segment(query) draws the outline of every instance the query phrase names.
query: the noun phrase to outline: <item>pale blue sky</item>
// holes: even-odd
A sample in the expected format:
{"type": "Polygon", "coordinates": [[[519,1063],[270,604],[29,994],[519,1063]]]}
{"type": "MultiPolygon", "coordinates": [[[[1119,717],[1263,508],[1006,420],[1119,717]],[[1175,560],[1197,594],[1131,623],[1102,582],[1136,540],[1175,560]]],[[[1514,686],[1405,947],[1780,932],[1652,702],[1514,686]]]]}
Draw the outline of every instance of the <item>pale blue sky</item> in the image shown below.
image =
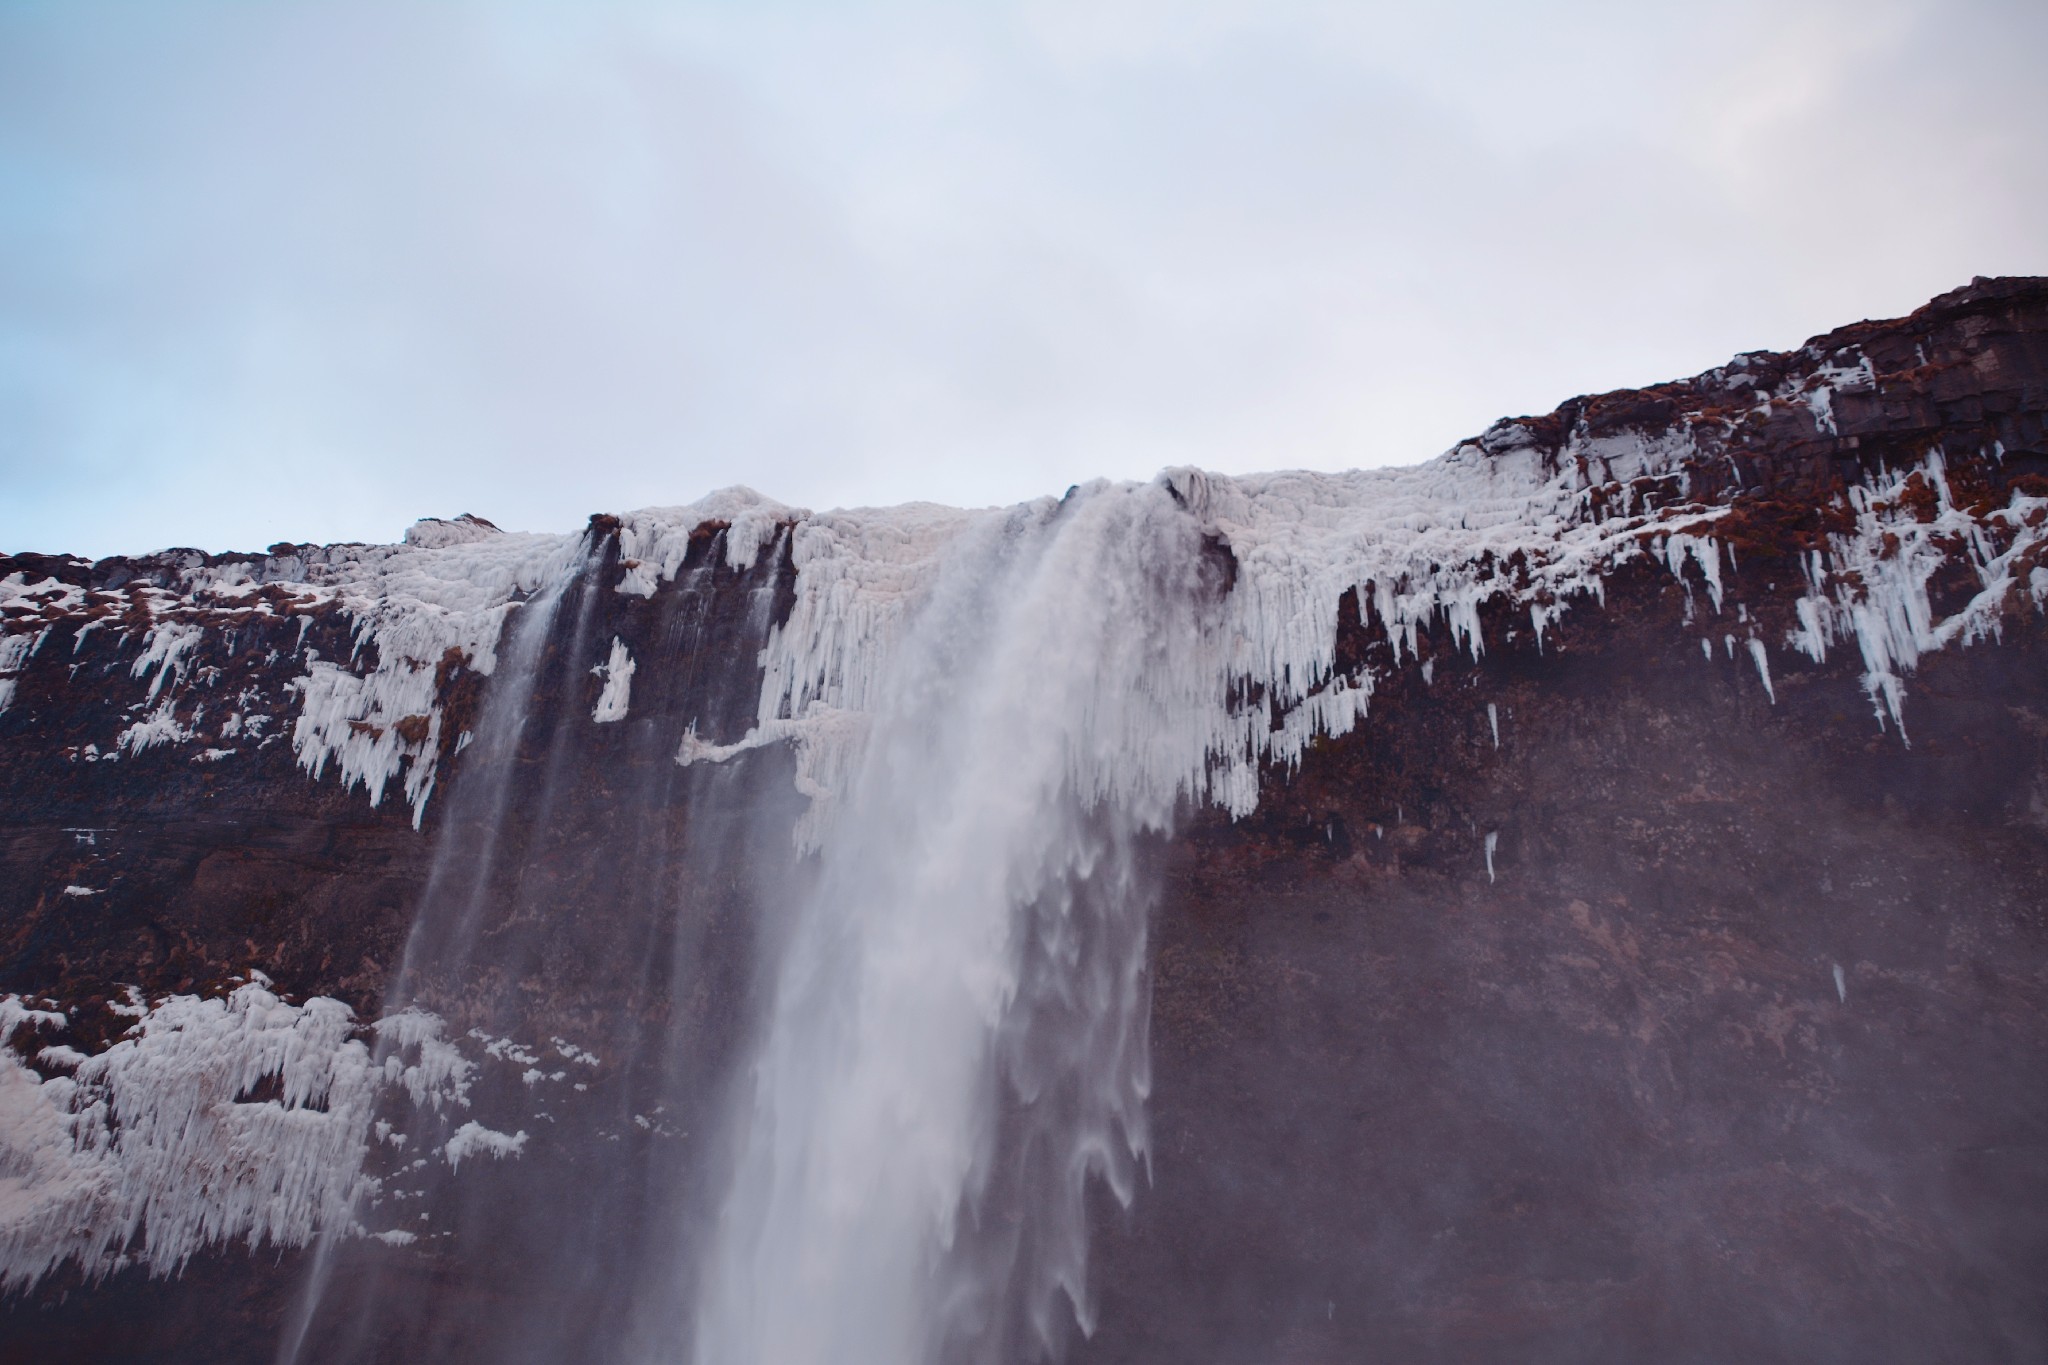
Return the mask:
{"type": "Polygon", "coordinates": [[[415,516],[473,511],[516,529],[571,529],[589,512],[685,501],[736,482],[797,504],[1012,501],[1097,475],[1140,478],[1174,462],[1232,471],[1418,461],[1503,414],[1547,410],[1571,394],[1671,378],[1860,317],[1902,312],[1975,274],[2048,272],[2048,6],[1905,0],[1689,4],[1022,3],[1018,4],[123,4],[0,0],[0,548],[111,554],[177,544],[246,549],[281,539],[395,539],[415,516]]]}

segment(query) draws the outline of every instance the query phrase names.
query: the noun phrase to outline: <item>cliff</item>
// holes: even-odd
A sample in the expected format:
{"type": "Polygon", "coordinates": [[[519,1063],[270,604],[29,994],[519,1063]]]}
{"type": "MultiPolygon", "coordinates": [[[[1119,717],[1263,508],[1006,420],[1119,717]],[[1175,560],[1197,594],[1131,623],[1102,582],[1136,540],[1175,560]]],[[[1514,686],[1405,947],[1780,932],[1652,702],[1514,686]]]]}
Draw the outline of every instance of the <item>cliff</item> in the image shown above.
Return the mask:
{"type": "MultiPolygon", "coordinates": [[[[977,723],[1002,729],[1115,673],[1120,706],[1047,762],[1128,819],[1058,882],[1085,903],[1098,865],[1144,889],[1134,949],[1113,914],[1087,919],[1073,961],[1137,962],[1143,975],[1085,1009],[1027,946],[1011,993],[1099,1050],[1102,1018],[1138,1030],[1092,1088],[1067,1096],[1086,1149],[1081,1260],[1024,1211],[1043,1203],[1028,1052],[1050,1035],[1007,1022],[987,1047],[1007,1069],[959,1240],[981,1286],[1083,1267],[1051,1325],[1027,1293],[945,1337],[939,1357],[1117,1359],[2020,1360],[2042,1353],[2048,1049],[2048,691],[2040,607],[2048,597],[2048,282],[1998,279],[1679,383],[1573,400],[1548,417],[1511,420],[1417,470],[1233,480],[1174,470],[1146,489],[1083,489],[998,524],[938,508],[818,517],[735,489],[689,508],[594,518],[579,536],[509,536],[476,519],[421,524],[403,546],[274,546],[263,555],[0,559],[0,991],[8,992],[1,1358],[31,1360],[336,1358],[629,1359],[692,1329],[691,1288],[716,1266],[735,1097],[775,1063],[753,1049],[777,1012],[779,964],[808,931],[784,907],[830,884],[870,717],[904,704],[891,669],[966,542],[1046,544],[1043,574],[1138,595],[1047,598],[1046,618],[1092,642],[1077,662],[975,636],[1013,684],[977,723]],[[1064,528],[1137,509],[1084,543],[1064,528]],[[167,1103],[200,1121],[150,1136],[167,1103]]],[[[942,731],[948,660],[917,707],[942,731]]]]}

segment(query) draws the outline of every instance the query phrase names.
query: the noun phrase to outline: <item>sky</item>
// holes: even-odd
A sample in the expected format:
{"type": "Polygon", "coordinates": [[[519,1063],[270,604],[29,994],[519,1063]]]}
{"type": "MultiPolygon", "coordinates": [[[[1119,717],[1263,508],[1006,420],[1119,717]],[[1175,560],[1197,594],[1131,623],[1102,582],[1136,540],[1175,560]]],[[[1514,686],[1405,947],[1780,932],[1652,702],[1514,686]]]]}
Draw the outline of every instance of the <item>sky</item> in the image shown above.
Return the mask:
{"type": "Polygon", "coordinates": [[[684,503],[736,483],[800,506],[1002,503],[1187,463],[1227,472],[1414,463],[1508,415],[1546,412],[1570,396],[1679,377],[1862,318],[1899,315],[1977,275],[2048,273],[2048,4],[1942,0],[1370,4],[1300,0],[605,3],[220,3],[0,0],[0,552],[134,553],[179,544],[220,551],[288,541],[394,541],[416,517],[474,512],[510,529],[574,530],[590,512],[684,503]]]}

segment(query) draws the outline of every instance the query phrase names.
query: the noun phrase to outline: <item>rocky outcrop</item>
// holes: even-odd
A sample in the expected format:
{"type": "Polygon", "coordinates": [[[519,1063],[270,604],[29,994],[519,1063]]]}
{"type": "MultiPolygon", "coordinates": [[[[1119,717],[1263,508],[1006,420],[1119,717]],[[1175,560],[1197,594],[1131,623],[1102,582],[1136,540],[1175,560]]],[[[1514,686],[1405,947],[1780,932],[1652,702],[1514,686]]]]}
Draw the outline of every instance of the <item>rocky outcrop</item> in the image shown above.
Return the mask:
{"type": "MultiPolygon", "coordinates": [[[[1332,659],[1303,704],[1347,679],[1365,718],[1277,752],[1249,814],[1195,806],[1155,859],[1150,1177],[1127,1212],[1105,1202],[1094,1220],[1099,1322],[1074,1359],[1752,1360],[2023,1359],[2039,1355],[2048,1113],[2028,1082],[2048,1060],[2048,677],[2040,603],[2048,594],[2048,282],[2002,279],[1675,384],[1574,400],[1549,416],[1501,422],[1456,455],[1555,488],[1560,528],[1600,534],[1597,571],[1501,541],[1417,611],[1361,582],[1338,601],[1332,659]]],[[[62,1044],[98,1055],[135,1023],[133,998],[222,997],[257,969],[287,1002],[331,996],[370,1021],[400,1002],[433,1007],[467,1049],[486,1132],[534,1134],[515,1162],[472,1158],[448,1243],[350,1243],[337,1303],[405,1282],[439,1324],[401,1317],[345,1354],[405,1359],[427,1332],[459,1356],[520,1300],[549,1294],[568,1340],[590,1340],[633,1287],[535,1282],[519,1223],[490,1221],[534,1182],[603,1193],[552,1233],[597,1242],[631,1222],[636,1199],[588,1170],[596,1143],[688,1170],[755,1007],[754,940],[782,879],[803,875],[788,848],[738,847],[741,808],[799,814],[803,755],[756,738],[761,641],[798,607],[797,512],[743,499],[655,521],[601,517],[557,545],[461,518],[399,547],[274,547],[266,555],[0,560],[0,991],[63,1008],[62,1044]],[[543,926],[519,957],[466,958],[403,1002],[386,1001],[420,907],[462,866],[478,872],[490,916],[543,926]],[[509,764],[527,777],[487,800],[474,761],[514,620],[565,574],[509,764]],[[686,1075],[651,1074],[632,1041],[655,1029],[688,1038],[686,1075]],[[680,736],[728,762],[676,766],[680,736]],[[524,999],[518,1040],[489,1002],[524,999]]],[[[16,1294],[0,1323],[0,1357],[271,1359],[312,1253],[262,1239],[203,1251],[167,1280],[142,1262],[87,1283],[74,1268],[16,1294]]],[[[1181,473],[1169,485],[1209,532],[1218,592],[1251,591],[1261,552],[1223,489],[1181,473]]],[[[48,1080],[69,1074],[56,1026],[13,1030],[21,1062],[48,1080]]]]}

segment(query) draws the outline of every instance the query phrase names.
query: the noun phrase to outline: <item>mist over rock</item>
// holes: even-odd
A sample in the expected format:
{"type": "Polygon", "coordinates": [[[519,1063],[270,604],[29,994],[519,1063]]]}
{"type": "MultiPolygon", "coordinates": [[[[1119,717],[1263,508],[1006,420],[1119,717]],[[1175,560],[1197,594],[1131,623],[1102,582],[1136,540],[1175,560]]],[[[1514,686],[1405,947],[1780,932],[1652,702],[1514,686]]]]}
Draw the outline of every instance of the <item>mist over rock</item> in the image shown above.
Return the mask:
{"type": "Polygon", "coordinates": [[[1998,279],[1676,383],[1573,399],[1410,468],[1229,477],[1185,468],[1003,509],[802,510],[740,487],[546,536],[428,517],[395,546],[274,546],[266,554],[0,560],[0,1359],[124,1360],[1616,1360],[1901,1361],[2038,1357],[2048,1177],[2048,844],[2048,280],[1998,279]]]}

